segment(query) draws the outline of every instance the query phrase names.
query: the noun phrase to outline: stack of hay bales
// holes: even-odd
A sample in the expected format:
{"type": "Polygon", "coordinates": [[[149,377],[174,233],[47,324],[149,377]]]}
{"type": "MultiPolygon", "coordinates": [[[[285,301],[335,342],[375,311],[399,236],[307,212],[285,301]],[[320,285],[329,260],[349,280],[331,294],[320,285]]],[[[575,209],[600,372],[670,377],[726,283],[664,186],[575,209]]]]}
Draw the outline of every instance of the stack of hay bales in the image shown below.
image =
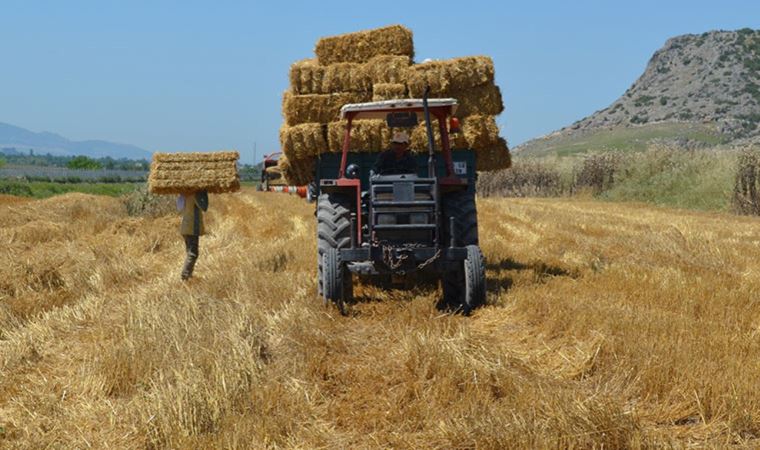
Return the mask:
{"type": "MultiPolygon", "coordinates": [[[[411,31],[399,25],[319,39],[315,49],[316,58],[295,62],[290,69],[290,87],[283,97],[284,123],[280,131],[280,141],[285,157],[280,164],[289,183],[304,184],[313,178],[316,157],[325,152],[341,152],[346,121],[339,120],[339,111],[344,104],[404,98],[422,98],[425,86],[431,86],[431,97],[441,98],[452,97],[458,100],[459,106],[456,115],[461,119],[462,132],[451,136],[452,148],[467,148],[477,151],[478,170],[494,170],[509,167],[510,159],[506,141],[500,137],[494,117],[504,110],[501,94],[494,82],[494,67],[491,59],[483,56],[467,57],[413,64],[414,49],[411,31]]],[[[357,120],[352,127],[352,151],[376,151],[388,148],[393,131],[381,120],[357,120]]],[[[413,151],[427,151],[426,127],[422,124],[412,131],[411,146],[413,151]]],[[[440,151],[440,137],[434,122],[437,147],[440,151]]]]}
{"type": "Polygon", "coordinates": [[[240,182],[237,164],[239,153],[235,151],[220,151],[216,152],[168,153],[154,153],[148,183],[150,192],[156,194],[177,194],[204,190],[210,193],[225,193],[240,190],[240,182]]]}

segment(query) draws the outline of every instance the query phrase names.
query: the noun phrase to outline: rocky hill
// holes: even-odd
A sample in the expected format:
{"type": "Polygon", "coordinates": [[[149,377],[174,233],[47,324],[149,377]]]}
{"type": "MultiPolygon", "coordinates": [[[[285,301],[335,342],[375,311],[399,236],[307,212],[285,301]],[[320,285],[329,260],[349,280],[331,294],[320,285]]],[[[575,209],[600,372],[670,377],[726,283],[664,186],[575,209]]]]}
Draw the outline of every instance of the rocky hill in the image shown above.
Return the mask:
{"type": "MultiPolygon", "coordinates": [[[[608,107],[552,134],[520,146],[525,150],[547,141],[589,135],[597,132],[625,128],[652,128],[647,125],[657,124],[661,130],[664,124],[674,124],[674,130],[683,130],[685,125],[703,125],[723,142],[739,140],[754,140],[760,137],[760,30],[743,29],[738,31],[716,31],[695,35],[684,35],[669,39],[663,48],[655,52],[642,76],[617,100],[608,107]]],[[[690,138],[681,135],[682,141],[690,138]]]]}

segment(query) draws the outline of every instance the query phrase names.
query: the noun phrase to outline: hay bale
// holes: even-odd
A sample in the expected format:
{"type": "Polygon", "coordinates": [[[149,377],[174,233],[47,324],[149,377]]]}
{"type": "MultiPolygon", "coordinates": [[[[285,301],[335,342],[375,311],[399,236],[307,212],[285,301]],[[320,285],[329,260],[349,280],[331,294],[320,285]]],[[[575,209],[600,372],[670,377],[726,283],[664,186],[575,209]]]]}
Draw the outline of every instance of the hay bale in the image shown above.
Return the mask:
{"type": "MultiPolygon", "coordinates": [[[[361,152],[374,152],[383,151],[390,148],[390,141],[392,137],[392,131],[383,120],[357,120],[352,122],[351,142],[350,151],[361,152]]],[[[332,152],[341,152],[343,147],[343,142],[345,134],[346,121],[341,121],[328,124],[328,139],[329,147],[332,152]]]]}
{"type": "Polygon", "coordinates": [[[280,129],[279,137],[282,150],[287,157],[292,160],[296,160],[315,156],[329,150],[327,143],[325,126],[318,123],[307,123],[293,126],[283,125],[280,129]]]}
{"type": "Polygon", "coordinates": [[[368,62],[363,65],[362,69],[373,84],[384,83],[405,84],[409,76],[409,70],[412,62],[410,57],[406,56],[385,55],[382,55],[371,58],[368,62]]]}
{"type": "Polygon", "coordinates": [[[285,92],[283,99],[283,104],[282,109],[287,125],[292,126],[305,123],[327,123],[338,120],[340,109],[344,104],[365,102],[371,100],[371,93],[344,93],[322,94],[295,95],[290,92],[285,92]]]}
{"type": "Polygon", "coordinates": [[[323,66],[319,65],[316,59],[306,59],[295,62],[291,65],[289,73],[290,83],[290,87],[293,92],[297,94],[301,94],[322,93],[321,90],[324,74],[323,66]]]}
{"type": "Polygon", "coordinates": [[[469,88],[486,84],[494,84],[494,68],[492,58],[485,56],[471,56],[444,60],[432,61],[414,65],[410,68],[408,76],[408,84],[410,92],[414,98],[421,98],[427,85],[431,86],[431,96],[436,97],[446,97],[445,93],[465,90],[469,88]]]}
{"type": "Polygon", "coordinates": [[[154,153],[148,182],[150,192],[154,194],[177,194],[186,192],[206,190],[211,193],[225,193],[239,190],[240,184],[237,166],[239,155],[237,151],[225,151],[221,152],[165,153],[154,153]]]}
{"type": "Polygon", "coordinates": [[[499,129],[494,117],[488,116],[475,115],[466,118],[462,120],[462,134],[468,148],[478,150],[495,146],[498,142],[499,136],[499,129]]]}
{"type": "Polygon", "coordinates": [[[407,98],[407,89],[405,84],[389,83],[379,83],[373,85],[372,90],[373,94],[372,97],[372,101],[393,100],[391,99],[407,98]]]}
{"type": "Polygon", "coordinates": [[[284,155],[279,159],[278,164],[286,181],[290,185],[303,186],[314,180],[316,168],[315,159],[314,157],[307,158],[292,160],[284,155]]]}
{"type": "MultiPolygon", "coordinates": [[[[499,140],[499,130],[494,118],[490,116],[475,115],[462,119],[461,132],[454,134],[449,134],[450,147],[453,149],[479,149],[493,146],[499,140]]],[[[410,138],[410,147],[415,151],[426,152],[428,144],[426,126],[422,123],[412,131],[410,138]]],[[[436,150],[440,151],[442,146],[437,120],[433,120],[433,131],[435,142],[436,150]]]]}
{"type": "Polygon", "coordinates": [[[379,55],[402,55],[413,57],[413,38],[411,30],[399,25],[395,25],[386,27],[370,30],[322,38],[316,44],[315,53],[320,64],[325,65],[341,62],[366,62],[373,57],[379,55]]]}
{"type": "MultiPolygon", "coordinates": [[[[427,130],[424,121],[412,130],[411,129],[410,140],[410,149],[416,153],[426,153],[428,150],[427,130]]],[[[465,149],[469,148],[463,133],[459,133],[455,134],[449,134],[449,140],[450,148],[455,149],[465,149]]],[[[439,153],[442,149],[442,143],[439,131],[439,126],[437,120],[432,121],[435,148],[439,153]]]]}
{"type": "Polygon", "coordinates": [[[313,59],[307,59],[295,63],[291,66],[290,73],[291,90],[297,95],[314,94],[325,94],[343,92],[371,92],[371,81],[368,73],[361,64],[353,63],[338,63],[327,66],[320,65],[313,59]]]}
{"type": "Polygon", "coordinates": [[[506,140],[500,137],[493,145],[485,148],[476,149],[476,170],[481,171],[492,171],[504,169],[511,167],[511,157],[506,140]]]}
{"type": "Polygon", "coordinates": [[[449,97],[457,99],[459,105],[456,114],[457,117],[466,117],[474,115],[489,115],[494,116],[500,114],[504,109],[503,99],[499,87],[493,84],[487,84],[460,91],[452,91],[447,93],[442,97],[449,97]]]}

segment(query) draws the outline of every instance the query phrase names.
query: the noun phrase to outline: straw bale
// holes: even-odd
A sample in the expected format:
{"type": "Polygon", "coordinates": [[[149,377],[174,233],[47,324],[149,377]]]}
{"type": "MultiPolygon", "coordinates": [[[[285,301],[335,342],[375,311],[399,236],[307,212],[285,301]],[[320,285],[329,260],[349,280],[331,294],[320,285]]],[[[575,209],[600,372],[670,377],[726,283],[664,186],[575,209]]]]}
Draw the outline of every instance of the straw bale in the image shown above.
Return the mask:
{"type": "Polygon", "coordinates": [[[478,150],[495,146],[498,142],[499,136],[499,129],[493,116],[483,116],[475,115],[463,119],[462,128],[462,134],[466,143],[469,148],[478,150]]]}
{"type": "Polygon", "coordinates": [[[340,108],[345,104],[366,102],[371,99],[371,93],[344,93],[322,94],[294,95],[292,92],[285,92],[283,99],[283,113],[287,125],[292,126],[305,123],[328,123],[339,119],[340,108]]]}
{"type": "Polygon", "coordinates": [[[316,168],[315,158],[311,157],[307,158],[292,160],[283,155],[278,162],[278,168],[279,166],[286,181],[289,185],[294,185],[301,186],[313,181],[316,168]]]}
{"type": "Polygon", "coordinates": [[[492,171],[504,169],[511,167],[511,157],[506,140],[502,138],[498,138],[498,140],[492,145],[488,147],[479,149],[476,150],[476,170],[481,171],[492,171]]]}
{"type": "Polygon", "coordinates": [[[371,82],[375,84],[380,83],[393,83],[395,84],[406,83],[409,76],[409,72],[412,61],[410,57],[406,56],[386,55],[380,55],[373,58],[363,65],[362,69],[371,82]]]}
{"type": "Polygon", "coordinates": [[[236,151],[216,151],[214,152],[187,152],[165,153],[155,152],[153,155],[152,160],[156,162],[182,162],[186,161],[201,162],[226,161],[237,161],[239,158],[239,153],[236,151]]]}
{"type": "Polygon", "coordinates": [[[327,66],[320,65],[313,59],[307,59],[295,63],[291,66],[290,73],[291,90],[298,95],[311,94],[325,94],[341,92],[369,92],[371,88],[371,81],[368,73],[360,63],[338,63],[327,66]]]}
{"type": "Polygon", "coordinates": [[[156,194],[177,194],[185,192],[205,190],[211,193],[221,193],[239,191],[240,185],[237,163],[239,156],[238,152],[228,151],[226,152],[163,153],[154,153],[148,182],[150,192],[156,194]]]}
{"type": "MultiPolygon", "coordinates": [[[[350,151],[373,152],[383,151],[390,148],[390,141],[392,137],[392,131],[383,120],[357,120],[352,122],[351,141],[350,151]]],[[[342,152],[343,144],[345,133],[346,121],[341,121],[328,124],[328,140],[330,150],[334,152],[342,152]]]]}
{"type": "MultiPolygon", "coordinates": [[[[449,134],[450,147],[453,149],[476,149],[493,146],[497,141],[499,137],[499,130],[494,118],[491,116],[475,115],[461,119],[461,133],[449,134]]],[[[427,132],[424,123],[422,123],[412,131],[411,138],[410,147],[416,151],[427,152],[427,132]]],[[[440,150],[442,145],[437,120],[433,120],[433,131],[435,139],[436,150],[440,150]]]]}
{"type": "Polygon", "coordinates": [[[502,96],[499,87],[493,84],[487,84],[460,91],[452,91],[443,96],[458,99],[457,117],[465,117],[473,115],[497,115],[504,111],[504,106],[502,96]]]}
{"type": "Polygon", "coordinates": [[[302,159],[314,156],[320,153],[327,152],[328,148],[326,136],[326,126],[318,123],[306,123],[293,126],[283,125],[280,130],[280,140],[281,148],[284,153],[289,159],[294,160],[302,159]]]}
{"type": "Polygon", "coordinates": [[[407,89],[405,84],[389,83],[379,83],[373,85],[372,90],[373,94],[372,101],[393,100],[391,99],[407,98],[407,89]]]}
{"type": "Polygon", "coordinates": [[[469,88],[486,84],[494,84],[494,68],[492,58],[485,56],[471,56],[444,60],[432,61],[415,65],[409,69],[408,82],[410,93],[415,97],[421,98],[427,85],[431,86],[431,97],[445,97],[444,93],[464,90],[469,88]]]}
{"type": "Polygon", "coordinates": [[[297,94],[302,94],[321,93],[321,87],[323,82],[324,72],[324,67],[319,65],[316,59],[305,59],[296,62],[291,65],[289,73],[290,83],[290,87],[293,92],[297,94]]]}
{"type": "Polygon", "coordinates": [[[413,57],[414,53],[413,46],[413,38],[411,30],[399,25],[394,25],[386,27],[370,30],[322,38],[317,42],[315,50],[319,63],[325,65],[341,62],[365,62],[377,55],[402,55],[413,57]]]}

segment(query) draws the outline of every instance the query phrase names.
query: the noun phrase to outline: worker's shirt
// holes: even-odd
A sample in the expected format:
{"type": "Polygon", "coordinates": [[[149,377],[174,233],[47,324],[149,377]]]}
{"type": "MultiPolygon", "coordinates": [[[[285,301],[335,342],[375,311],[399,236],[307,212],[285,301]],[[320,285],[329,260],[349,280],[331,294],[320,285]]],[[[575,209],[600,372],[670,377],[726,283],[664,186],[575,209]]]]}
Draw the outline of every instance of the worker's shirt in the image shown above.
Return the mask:
{"type": "Polygon", "coordinates": [[[396,152],[392,149],[383,152],[379,155],[373,169],[375,174],[386,175],[391,175],[417,173],[417,162],[413,155],[408,150],[403,154],[401,158],[397,159],[396,152]]]}
{"type": "Polygon", "coordinates": [[[182,195],[178,198],[177,205],[181,212],[182,216],[180,231],[182,235],[190,235],[199,236],[205,234],[205,230],[203,222],[203,211],[207,210],[208,206],[208,198],[206,192],[199,192],[194,195],[186,196],[182,195]]]}

